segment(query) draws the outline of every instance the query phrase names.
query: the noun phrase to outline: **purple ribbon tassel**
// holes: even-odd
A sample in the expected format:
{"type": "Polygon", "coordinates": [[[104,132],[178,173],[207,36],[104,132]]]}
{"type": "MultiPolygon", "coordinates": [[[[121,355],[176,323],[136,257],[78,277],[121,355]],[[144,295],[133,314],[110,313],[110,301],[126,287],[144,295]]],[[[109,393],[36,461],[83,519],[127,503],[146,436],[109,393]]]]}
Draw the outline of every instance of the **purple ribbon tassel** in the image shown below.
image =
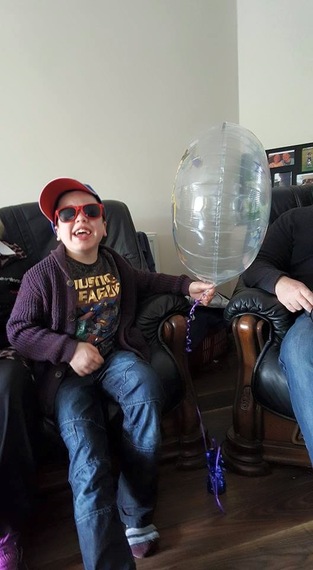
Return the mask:
{"type": "Polygon", "coordinates": [[[215,498],[217,505],[223,513],[225,513],[224,509],[219,499],[219,495],[220,495],[226,492],[226,481],[224,476],[223,463],[220,446],[217,446],[213,439],[213,447],[206,451],[207,465],[209,471],[207,481],[207,489],[208,493],[213,494],[215,498]]]}
{"type": "MultiPolygon", "coordinates": [[[[208,469],[207,484],[207,489],[208,493],[213,494],[218,507],[225,515],[225,511],[219,498],[220,495],[226,492],[226,482],[224,474],[223,460],[220,446],[216,445],[216,440],[212,439],[211,447],[208,447],[206,437],[206,432],[204,427],[200,410],[197,405],[197,410],[199,417],[201,430],[206,452],[206,461],[208,469]]],[[[191,307],[187,321],[186,342],[186,352],[192,352],[190,332],[191,322],[194,318],[195,309],[202,300],[196,300],[191,307]]]]}

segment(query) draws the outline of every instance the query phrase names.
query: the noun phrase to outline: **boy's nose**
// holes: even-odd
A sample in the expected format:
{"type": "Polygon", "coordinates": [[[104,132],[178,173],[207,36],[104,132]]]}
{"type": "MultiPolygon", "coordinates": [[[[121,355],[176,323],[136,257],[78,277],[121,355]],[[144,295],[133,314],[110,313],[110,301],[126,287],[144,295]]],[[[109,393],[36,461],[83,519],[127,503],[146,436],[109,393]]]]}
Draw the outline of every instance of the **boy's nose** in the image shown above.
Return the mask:
{"type": "Polygon", "coordinates": [[[76,217],[76,221],[79,220],[88,220],[88,215],[87,217],[83,210],[81,207],[78,212],[76,217]]]}

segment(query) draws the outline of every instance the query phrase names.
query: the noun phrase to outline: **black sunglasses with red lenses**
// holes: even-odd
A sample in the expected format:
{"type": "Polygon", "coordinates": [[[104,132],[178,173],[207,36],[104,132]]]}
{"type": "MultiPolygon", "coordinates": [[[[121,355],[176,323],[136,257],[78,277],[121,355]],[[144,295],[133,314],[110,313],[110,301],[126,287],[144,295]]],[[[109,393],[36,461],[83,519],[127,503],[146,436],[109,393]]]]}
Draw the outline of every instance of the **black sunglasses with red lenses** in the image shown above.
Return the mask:
{"type": "Polygon", "coordinates": [[[81,210],[82,214],[88,218],[95,219],[100,218],[102,215],[104,218],[104,208],[103,204],[97,203],[89,203],[91,204],[75,205],[70,205],[59,209],[55,211],[54,223],[56,224],[58,219],[62,222],[66,223],[74,221],[77,217],[81,210]]]}

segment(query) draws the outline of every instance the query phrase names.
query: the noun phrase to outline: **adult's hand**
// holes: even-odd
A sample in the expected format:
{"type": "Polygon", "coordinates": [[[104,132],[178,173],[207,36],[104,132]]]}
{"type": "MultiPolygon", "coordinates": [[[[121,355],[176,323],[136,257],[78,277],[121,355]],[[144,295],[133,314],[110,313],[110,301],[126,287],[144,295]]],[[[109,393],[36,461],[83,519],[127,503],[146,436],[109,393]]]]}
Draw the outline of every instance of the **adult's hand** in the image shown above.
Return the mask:
{"type": "Polygon", "coordinates": [[[275,288],[275,292],[278,299],[289,311],[294,312],[304,309],[310,312],[313,307],[313,294],[309,288],[300,281],[290,278],[286,276],[282,276],[277,282],[275,288]]]}

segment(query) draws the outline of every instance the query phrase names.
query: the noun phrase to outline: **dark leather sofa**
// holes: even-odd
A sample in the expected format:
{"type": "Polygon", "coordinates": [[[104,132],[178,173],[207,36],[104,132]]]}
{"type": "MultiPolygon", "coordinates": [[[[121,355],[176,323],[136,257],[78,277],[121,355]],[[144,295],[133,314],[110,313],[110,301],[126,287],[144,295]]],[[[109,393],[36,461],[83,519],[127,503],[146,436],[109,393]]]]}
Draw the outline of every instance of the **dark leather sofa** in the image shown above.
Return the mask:
{"type": "MultiPolygon", "coordinates": [[[[224,314],[224,318],[231,325],[237,348],[239,363],[238,379],[235,399],[233,405],[233,422],[227,433],[226,439],[223,444],[223,454],[225,463],[228,468],[245,475],[261,475],[270,472],[270,462],[306,466],[310,466],[310,461],[300,432],[292,410],[286,378],[279,365],[278,358],[282,338],[294,321],[295,315],[287,310],[274,296],[259,289],[245,287],[241,277],[224,314]]],[[[274,188],[272,194],[272,202],[270,218],[270,224],[282,213],[291,208],[313,205],[313,184],[286,188],[274,188]]]]}
{"type": "MultiPolygon", "coordinates": [[[[151,362],[164,384],[168,399],[162,427],[163,431],[163,460],[175,460],[179,468],[194,468],[204,465],[204,445],[197,412],[196,401],[185,350],[186,320],[189,305],[185,297],[169,294],[160,296],[148,297],[142,301],[137,317],[137,323],[149,343],[152,353],[151,362]]],[[[23,271],[47,255],[57,244],[55,236],[49,223],[41,213],[36,202],[0,208],[0,217],[5,227],[5,234],[3,239],[10,243],[18,243],[27,254],[27,260],[23,261],[23,271]]],[[[148,265],[128,208],[124,203],[107,199],[104,203],[108,228],[106,243],[120,253],[135,268],[149,271],[148,265]]],[[[42,457],[50,459],[60,443],[50,419],[40,418],[41,444],[42,457]]],[[[115,405],[108,404],[108,413],[112,426],[119,424],[119,413],[115,405]]]]}

